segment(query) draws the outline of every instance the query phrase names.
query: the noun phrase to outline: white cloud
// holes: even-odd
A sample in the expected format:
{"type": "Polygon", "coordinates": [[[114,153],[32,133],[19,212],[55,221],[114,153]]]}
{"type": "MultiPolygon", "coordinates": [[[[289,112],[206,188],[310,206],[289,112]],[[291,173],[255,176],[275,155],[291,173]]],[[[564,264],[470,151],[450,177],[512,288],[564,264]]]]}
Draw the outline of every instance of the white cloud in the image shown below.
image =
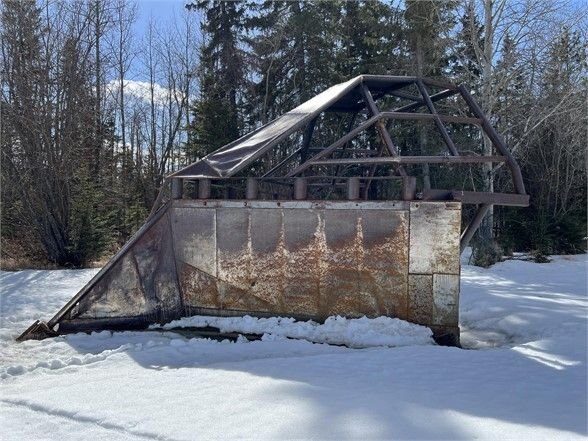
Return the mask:
{"type": "MultiPolygon", "coordinates": [[[[128,80],[124,80],[124,85],[125,95],[146,102],[151,102],[151,83],[144,81],[128,80]]],[[[157,105],[162,105],[168,102],[170,95],[170,90],[154,82],[153,87],[153,96],[154,100],[157,105]]],[[[118,97],[120,84],[118,80],[112,80],[107,85],[107,89],[114,97],[118,97]]],[[[181,91],[175,90],[174,92],[178,100],[182,98],[183,94],[181,91]]]]}

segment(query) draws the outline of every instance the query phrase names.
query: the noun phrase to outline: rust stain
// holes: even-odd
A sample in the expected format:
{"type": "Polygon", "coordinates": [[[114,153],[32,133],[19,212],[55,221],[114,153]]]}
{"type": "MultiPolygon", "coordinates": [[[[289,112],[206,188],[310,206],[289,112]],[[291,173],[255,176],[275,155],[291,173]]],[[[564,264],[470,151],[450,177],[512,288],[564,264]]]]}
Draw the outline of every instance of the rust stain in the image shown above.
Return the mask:
{"type": "Polygon", "coordinates": [[[420,324],[431,324],[433,319],[433,303],[434,299],[433,294],[433,275],[409,275],[408,286],[409,284],[408,293],[409,300],[408,303],[408,311],[407,318],[411,321],[420,324]]]}
{"type": "Polygon", "coordinates": [[[358,316],[390,315],[404,318],[407,314],[407,290],[406,271],[408,263],[407,239],[408,235],[408,215],[407,211],[382,212],[383,222],[375,212],[370,215],[360,210],[330,211],[313,209],[295,210],[272,210],[272,217],[261,211],[248,210],[247,224],[234,227],[246,229],[246,239],[241,245],[231,242],[230,250],[218,248],[218,278],[206,276],[199,269],[183,270],[180,278],[187,304],[211,308],[240,310],[247,309],[279,314],[307,315],[322,318],[335,314],[358,316]],[[375,220],[385,226],[369,227],[375,220]],[[266,237],[253,239],[264,232],[264,225],[267,232],[266,237]],[[371,232],[368,238],[363,232],[367,226],[371,232]],[[340,228],[351,221],[351,227],[340,228]]]}
{"type": "Polygon", "coordinates": [[[410,202],[401,209],[374,208],[374,204],[347,206],[332,204],[322,206],[224,207],[219,202],[215,208],[186,208],[190,213],[180,213],[183,208],[174,207],[173,223],[165,216],[141,237],[88,292],[67,319],[151,316],[155,319],[175,318],[183,306],[185,314],[198,310],[307,317],[322,319],[337,313],[349,317],[386,315],[405,319],[435,328],[457,329],[458,322],[460,205],[410,202]]]}
{"type": "MultiPolygon", "coordinates": [[[[322,319],[338,313],[349,317],[364,315],[371,316],[387,315],[426,324],[432,323],[434,302],[432,285],[409,273],[409,244],[416,241],[409,230],[409,216],[423,216],[419,232],[432,222],[436,233],[442,226],[446,230],[441,237],[455,235],[453,243],[445,249],[431,248],[431,252],[438,253],[434,264],[451,268],[459,242],[459,217],[451,213],[440,217],[451,221],[444,225],[431,220],[439,210],[446,211],[444,206],[429,207],[417,213],[406,210],[361,210],[361,206],[353,209],[335,210],[316,208],[263,208],[239,207],[218,209],[217,218],[224,227],[210,230],[216,237],[217,248],[214,258],[217,278],[200,269],[183,265],[179,277],[183,290],[185,303],[193,307],[284,315],[308,316],[322,319]]],[[[420,251],[424,251],[423,244],[416,244],[420,251]]],[[[194,235],[187,234],[186,241],[194,235]]]]}

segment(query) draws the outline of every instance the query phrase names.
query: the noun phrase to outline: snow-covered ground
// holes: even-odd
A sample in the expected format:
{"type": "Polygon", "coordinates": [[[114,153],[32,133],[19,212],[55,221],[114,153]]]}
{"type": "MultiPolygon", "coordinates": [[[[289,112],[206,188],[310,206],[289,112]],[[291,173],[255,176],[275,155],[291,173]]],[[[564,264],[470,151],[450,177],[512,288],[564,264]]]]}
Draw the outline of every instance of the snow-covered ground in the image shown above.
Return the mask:
{"type": "MultiPolygon", "coordinates": [[[[312,321],[302,322],[286,317],[256,318],[248,316],[242,317],[225,317],[195,316],[176,320],[164,325],[163,329],[171,330],[184,328],[212,326],[223,332],[236,332],[244,334],[252,334],[263,335],[262,340],[273,340],[290,338],[307,340],[313,342],[348,346],[354,348],[364,348],[382,346],[392,347],[425,344],[433,344],[432,332],[429,328],[398,319],[386,317],[349,319],[339,316],[328,317],[326,321],[322,324],[312,321]]],[[[155,325],[150,329],[156,329],[160,327],[155,325]]]]}
{"type": "MultiPolygon", "coordinates": [[[[562,440],[587,439],[587,256],[583,256],[557,257],[549,265],[510,260],[487,270],[465,265],[462,270],[461,318],[462,341],[470,350],[435,346],[427,339],[410,342],[411,346],[356,349],[281,338],[265,338],[261,341],[232,343],[186,338],[169,331],[82,334],[17,344],[12,340],[37,318],[49,319],[97,270],[0,272],[0,440],[55,439],[130,440],[255,439],[437,439],[562,440]]],[[[327,335],[394,334],[404,326],[383,321],[358,331],[357,324],[335,320],[327,335]]],[[[250,321],[239,324],[256,328],[261,324],[250,321]]],[[[412,336],[419,334],[409,326],[406,330],[412,336]]]]}

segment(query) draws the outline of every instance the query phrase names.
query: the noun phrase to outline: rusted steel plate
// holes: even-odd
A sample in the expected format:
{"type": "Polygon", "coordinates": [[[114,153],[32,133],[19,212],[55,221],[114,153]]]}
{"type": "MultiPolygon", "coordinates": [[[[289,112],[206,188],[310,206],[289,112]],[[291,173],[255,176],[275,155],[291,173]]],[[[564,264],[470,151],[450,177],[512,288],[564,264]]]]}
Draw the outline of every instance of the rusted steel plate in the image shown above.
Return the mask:
{"type": "Polygon", "coordinates": [[[217,210],[216,224],[217,246],[217,274],[219,279],[226,283],[218,285],[221,307],[240,309],[238,305],[244,308],[248,308],[247,298],[242,299],[244,293],[248,292],[252,282],[250,277],[251,271],[251,258],[249,234],[250,230],[250,216],[249,209],[238,209],[222,208],[217,210]]]}
{"type": "Polygon", "coordinates": [[[183,302],[188,314],[190,314],[190,308],[194,307],[215,308],[220,308],[221,306],[218,284],[218,279],[207,273],[182,261],[178,261],[178,276],[182,291],[182,296],[183,302]]]}
{"type": "Polygon", "coordinates": [[[132,253],[127,253],[95,287],[81,300],[79,304],[72,312],[74,317],[91,318],[109,317],[122,315],[129,316],[145,314],[147,310],[146,298],[143,293],[135,259],[132,253]]]}
{"type": "Polygon", "coordinates": [[[451,334],[458,339],[459,249],[459,226],[460,204],[443,202],[412,203],[410,212],[406,203],[329,202],[325,204],[306,201],[285,203],[283,207],[256,203],[252,207],[221,201],[217,204],[187,204],[178,199],[170,209],[147,229],[96,282],[61,323],[65,332],[92,328],[91,320],[99,327],[109,322],[114,327],[144,326],[153,322],[170,320],[186,314],[204,313],[224,315],[249,314],[261,316],[282,315],[321,320],[335,314],[350,316],[394,316],[429,326],[438,334],[451,334]]]}
{"type": "Polygon", "coordinates": [[[283,311],[287,308],[283,304],[283,281],[285,266],[282,209],[249,209],[250,219],[249,239],[250,245],[250,274],[243,274],[249,285],[249,291],[250,295],[266,303],[269,311],[283,311]]]}
{"type": "MultiPolygon", "coordinates": [[[[203,242],[208,249],[211,243],[217,243],[216,254],[211,253],[210,260],[216,259],[217,277],[197,266],[178,258],[179,277],[186,307],[215,308],[324,318],[333,314],[358,315],[387,315],[406,317],[407,304],[408,238],[408,212],[404,210],[341,210],[298,208],[263,208],[225,207],[215,209],[216,216],[208,215],[199,217],[200,222],[183,222],[183,215],[175,215],[174,230],[176,255],[192,257],[199,253],[189,250],[203,242]],[[197,231],[202,228],[217,239],[204,240],[197,231]],[[188,244],[180,243],[194,239],[198,243],[188,244]]],[[[207,206],[199,208],[203,211],[212,210],[207,206]]]]}
{"type": "Polygon", "coordinates": [[[142,285],[142,290],[148,304],[148,313],[157,315],[159,321],[175,317],[181,307],[181,296],[177,278],[176,261],[174,257],[173,239],[169,212],[153,229],[146,232],[143,239],[138,242],[132,251],[136,261],[142,285]]]}
{"type": "Polygon", "coordinates": [[[321,263],[325,249],[323,224],[320,214],[317,210],[305,209],[282,209],[283,219],[285,264],[283,274],[283,307],[289,309],[292,314],[317,314],[320,309],[320,303],[321,297],[319,293],[321,279],[327,276],[326,269],[321,263]]]}
{"type": "Polygon", "coordinates": [[[216,240],[216,210],[207,208],[174,208],[172,211],[172,223],[175,254],[177,259],[214,277],[217,277],[216,253],[217,249],[216,240]]]}
{"type": "Polygon", "coordinates": [[[175,317],[181,308],[181,301],[177,281],[171,231],[167,214],[150,228],[120,260],[91,290],[72,311],[69,318],[90,318],[127,317],[152,315],[154,319],[161,320],[175,317]]]}
{"type": "Polygon", "coordinates": [[[459,301],[459,275],[433,274],[433,291],[434,295],[433,310],[433,324],[440,325],[457,325],[458,321],[459,301]]]}
{"type": "Polygon", "coordinates": [[[412,202],[410,207],[411,219],[410,223],[409,264],[409,274],[431,274],[435,273],[452,274],[459,274],[460,269],[459,254],[459,244],[461,228],[461,204],[453,202],[412,202]]]}
{"type": "Polygon", "coordinates": [[[433,275],[416,275],[410,274],[408,277],[408,311],[407,318],[412,322],[425,325],[431,324],[433,317],[433,303],[434,299],[433,290],[433,275]]]}
{"type": "Polygon", "coordinates": [[[320,302],[320,316],[339,314],[360,315],[373,310],[373,305],[359,302],[359,283],[358,270],[360,263],[358,226],[359,210],[334,211],[326,210],[321,213],[324,224],[324,235],[325,249],[321,259],[321,265],[325,266],[324,275],[321,279],[319,288],[320,302]]]}
{"type": "Polygon", "coordinates": [[[361,230],[359,234],[361,238],[358,250],[360,254],[359,279],[359,290],[360,302],[371,298],[375,308],[370,315],[388,315],[406,319],[407,313],[408,233],[408,212],[404,211],[383,212],[369,211],[361,211],[361,230]]]}

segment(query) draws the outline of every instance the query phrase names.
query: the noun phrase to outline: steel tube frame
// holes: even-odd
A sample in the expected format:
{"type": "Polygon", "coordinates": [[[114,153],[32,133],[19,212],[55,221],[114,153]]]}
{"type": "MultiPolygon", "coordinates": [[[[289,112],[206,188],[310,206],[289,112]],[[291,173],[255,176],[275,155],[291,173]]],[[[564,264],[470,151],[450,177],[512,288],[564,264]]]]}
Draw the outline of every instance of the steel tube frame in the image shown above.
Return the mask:
{"type": "Polygon", "coordinates": [[[426,105],[431,113],[434,117],[434,121],[444,140],[448,148],[453,156],[459,156],[457,149],[441,120],[435,107],[422,80],[418,80],[416,83],[419,90],[423,98],[426,105]]]}
{"type": "Polygon", "coordinates": [[[465,164],[495,162],[507,162],[506,158],[502,156],[399,156],[395,157],[376,157],[354,158],[347,158],[319,159],[309,161],[311,166],[336,165],[344,165],[355,164],[360,165],[383,164],[421,164],[425,163],[432,164],[465,164]]]}
{"type": "MultiPolygon", "coordinates": [[[[455,95],[459,93],[459,91],[454,89],[448,89],[430,96],[432,103],[442,99],[455,95]]],[[[425,105],[425,101],[421,99],[414,103],[408,104],[395,109],[394,108],[394,112],[408,112],[412,110],[415,110],[425,105]]]]}
{"type": "Polygon", "coordinates": [[[460,93],[476,117],[482,121],[482,127],[484,131],[489,137],[493,144],[506,159],[506,162],[511,172],[513,180],[513,184],[516,192],[520,194],[525,194],[526,192],[520,168],[514,159],[511,153],[502,139],[495,130],[482,110],[462,84],[458,88],[460,93]]]}
{"type": "MultiPolygon", "coordinates": [[[[382,142],[386,147],[390,155],[394,157],[398,157],[399,153],[381,119],[376,122],[376,128],[381,138],[382,142]]],[[[361,84],[361,92],[364,99],[372,116],[381,115],[381,113],[374,101],[370,91],[366,84],[361,84]]],[[[406,176],[407,174],[403,167],[399,167],[397,171],[401,176],[406,176]]]]}
{"type": "Polygon", "coordinates": [[[483,204],[479,206],[472,220],[465,229],[461,236],[460,243],[460,253],[462,253],[468,245],[475,233],[478,229],[485,216],[492,206],[492,204],[483,204]]]}
{"type": "Polygon", "coordinates": [[[198,182],[198,198],[201,199],[209,199],[211,196],[211,180],[209,179],[199,179],[198,182]]]}
{"type": "MultiPolygon", "coordinates": [[[[311,115],[303,121],[283,131],[245,163],[243,167],[259,158],[296,130],[304,128],[302,146],[297,149],[266,173],[262,177],[275,176],[288,164],[300,157],[300,163],[289,172],[284,174],[281,178],[291,178],[302,175],[309,167],[337,165],[337,174],[350,165],[372,166],[368,177],[368,184],[363,187],[366,191],[375,174],[375,166],[383,164],[393,164],[398,166],[399,173],[406,177],[406,170],[401,166],[407,164],[466,164],[496,162],[507,164],[511,173],[514,190],[517,195],[526,195],[525,188],[520,169],[502,138],[498,134],[482,110],[463,85],[457,86],[438,80],[416,77],[401,77],[378,75],[363,76],[355,83],[354,90],[359,91],[363,99],[361,105],[340,101],[320,108],[319,113],[311,115]],[[383,120],[433,120],[452,156],[424,156],[420,157],[400,156],[383,120]],[[331,106],[333,111],[357,112],[364,108],[368,110],[369,119],[353,129],[349,126],[346,134],[308,159],[315,124],[319,114],[330,110],[331,106]],[[470,124],[479,126],[501,155],[497,156],[461,156],[444,123],[470,124]],[[340,151],[345,151],[350,141],[374,125],[389,157],[338,158],[329,157],[341,147],[346,146],[340,151]],[[474,117],[446,115],[440,114],[434,103],[455,95],[461,96],[472,113],[474,117]],[[374,97],[380,98],[386,95],[393,95],[413,102],[389,111],[381,111],[376,104],[374,97]],[[418,88],[420,96],[414,95],[402,89],[414,85],[418,88]],[[413,113],[423,106],[427,107],[430,113],[413,113]],[[428,88],[443,89],[436,93],[430,94],[428,88]],[[370,88],[375,90],[375,96],[370,88]],[[338,108],[336,103],[342,103],[338,108]]],[[[477,192],[463,192],[463,203],[478,203],[482,206],[490,206],[496,203],[511,205],[508,198],[501,196],[493,199],[486,195],[475,196],[477,192]]],[[[520,205],[524,203],[523,197],[512,201],[514,205],[520,205]]],[[[347,96],[346,92],[337,94],[336,100],[341,100],[347,96]]],[[[239,139],[247,139],[259,131],[259,129],[239,139]]],[[[161,191],[157,204],[161,204],[161,191]]],[[[372,154],[371,150],[361,153],[372,154]]],[[[237,140],[228,146],[236,145],[237,140]]],[[[192,176],[200,178],[204,176],[192,176]]]]}
{"type": "Polygon", "coordinates": [[[312,161],[322,158],[331,153],[339,147],[351,140],[360,133],[375,124],[383,116],[377,115],[372,117],[336,141],[319,153],[315,155],[309,160],[285,175],[285,177],[293,177],[305,170],[310,166],[312,161]]]}

